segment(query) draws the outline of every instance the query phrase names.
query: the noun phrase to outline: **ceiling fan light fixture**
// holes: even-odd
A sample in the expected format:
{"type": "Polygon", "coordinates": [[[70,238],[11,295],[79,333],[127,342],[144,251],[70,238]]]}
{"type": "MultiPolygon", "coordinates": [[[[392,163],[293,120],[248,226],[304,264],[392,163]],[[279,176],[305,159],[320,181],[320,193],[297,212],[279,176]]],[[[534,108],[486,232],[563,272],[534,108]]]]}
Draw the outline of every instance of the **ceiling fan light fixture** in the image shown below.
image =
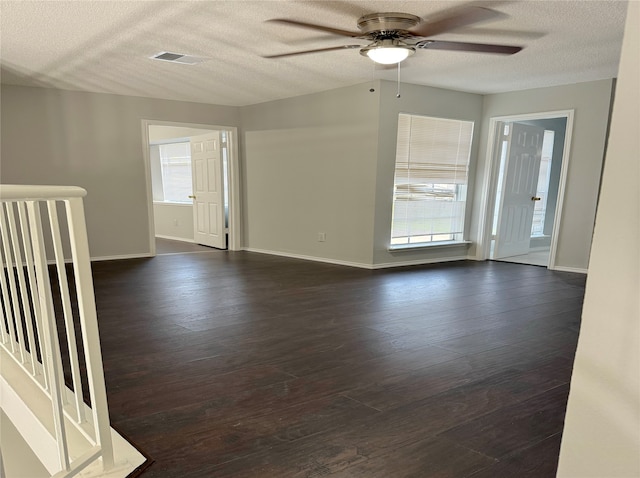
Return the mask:
{"type": "Polygon", "coordinates": [[[382,40],[360,50],[361,54],[368,57],[376,63],[390,65],[400,63],[414,53],[415,53],[415,48],[409,45],[404,44],[396,40],[382,40]]]}
{"type": "Polygon", "coordinates": [[[382,64],[396,64],[406,59],[410,54],[410,50],[402,47],[380,47],[369,50],[366,55],[375,62],[382,64]]]}

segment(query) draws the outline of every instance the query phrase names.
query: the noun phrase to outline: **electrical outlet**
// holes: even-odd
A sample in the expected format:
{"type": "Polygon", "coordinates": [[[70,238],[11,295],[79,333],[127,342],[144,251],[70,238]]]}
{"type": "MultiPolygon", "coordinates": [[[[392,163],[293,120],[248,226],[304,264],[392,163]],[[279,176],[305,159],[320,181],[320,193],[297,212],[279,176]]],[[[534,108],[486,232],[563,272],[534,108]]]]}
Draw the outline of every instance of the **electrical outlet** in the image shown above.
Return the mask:
{"type": "Polygon", "coordinates": [[[326,233],[322,232],[319,232],[318,235],[318,242],[325,242],[326,240],[326,233]]]}

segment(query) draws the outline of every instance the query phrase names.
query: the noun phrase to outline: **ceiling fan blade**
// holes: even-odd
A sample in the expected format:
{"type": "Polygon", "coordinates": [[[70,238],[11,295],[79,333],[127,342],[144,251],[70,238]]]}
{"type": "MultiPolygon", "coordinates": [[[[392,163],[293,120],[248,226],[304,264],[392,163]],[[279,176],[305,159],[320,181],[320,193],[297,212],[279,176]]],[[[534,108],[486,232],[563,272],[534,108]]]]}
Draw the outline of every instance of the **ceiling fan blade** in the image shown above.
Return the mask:
{"type": "Polygon", "coordinates": [[[456,35],[460,34],[469,35],[489,35],[495,37],[501,37],[528,39],[538,39],[544,37],[546,33],[538,31],[513,30],[505,29],[486,28],[481,26],[479,27],[470,26],[461,28],[455,31],[456,35]]]}
{"type": "Polygon", "coordinates": [[[299,51],[281,54],[271,55],[264,55],[263,58],[279,58],[299,55],[322,52],[333,51],[348,49],[362,48],[362,45],[342,45],[344,46],[331,47],[318,49],[299,51]]]}
{"type": "Polygon", "coordinates": [[[284,19],[272,19],[268,22],[273,22],[285,24],[320,31],[326,32],[348,37],[354,38],[358,38],[363,36],[362,32],[356,32],[338,29],[330,27],[308,23],[294,20],[284,19]]]}
{"type": "Polygon", "coordinates": [[[431,40],[426,40],[415,45],[417,48],[439,50],[458,51],[503,54],[514,54],[522,50],[522,47],[517,46],[499,45],[474,43],[431,40]]]}
{"type": "Polygon", "coordinates": [[[481,7],[472,6],[451,10],[447,16],[441,19],[430,22],[425,22],[411,29],[409,32],[415,36],[429,37],[463,27],[478,23],[498,19],[506,15],[496,11],[481,7]]]}

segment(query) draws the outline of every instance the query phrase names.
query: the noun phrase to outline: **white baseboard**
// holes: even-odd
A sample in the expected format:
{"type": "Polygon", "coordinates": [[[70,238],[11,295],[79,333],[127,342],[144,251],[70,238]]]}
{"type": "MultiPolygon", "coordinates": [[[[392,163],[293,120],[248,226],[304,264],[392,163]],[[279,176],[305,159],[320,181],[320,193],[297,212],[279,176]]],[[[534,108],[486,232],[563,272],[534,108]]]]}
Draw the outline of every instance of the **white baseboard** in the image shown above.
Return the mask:
{"type": "Polygon", "coordinates": [[[173,236],[163,235],[156,234],[155,237],[157,238],[169,240],[178,241],[182,242],[195,243],[195,240],[186,238],[173,236]]]}
{"type": "Polygon", "coordinates": [[[467,260],[468,256],[460,256],[441,258],[422,259],[389,263],[373,264],[369,264],[326,258],[289,253],[277,251],[267,250],[252,248],[244,248],[245,251],[291,258],[327,263],[371,270],[418,265],[452,261],[467,260]]]}
{"type": "Polygon", "coordinates": [[[291,258],[327,263],[346,266],[369,269],[373,268],[371,264],[366,264],[319,257],[303,255],[299,254],[253,248],[246,248],[245,246],[244,251],[272,255],[291,258]]]}
{"type": "Polygon", "coordinates": [[[375,264],[370,268],[374,269],[379,269],[408,266],[419,265],[448,262],[466,260],[471,259],[466,255],[464,256],[442,257],[437,258],[421,259],[407,261],[375,264]]]}
{"type": "MultiPolygon", "coordinates": [[[[140,254],[129,254],[123,255],[105,256],[101,256],[91,257],[89,261],[93,262],[128,259],[145,258],[156,257],[150,253],[142,253],[140,254]]],[[[56,259],[48,259],[47,262],[48,265],[56,265],[56,259]]],[[[72,264],[74,261],[70,258],[65,258],[64,261],[65,264],[72,264]]],[[[26,262],[23,262],[23,267],[27,266],[26,262]]]]}
{"type": "Polygon", "coordinates": [[[561,266],[553,266],[555,267],[549,269],[562,272],[569,272],[574,273],[587,274],[589,269],[561,266]]]}
{"type": "Polygon", "coordinates": [[[129,254],[121,255],[107,256],[103,256],[91,257],[91,261],[94,262],[104,261],[117,260],[130,259],[145,258],[156,257],[150,253],[140,253],[138,254],[129,254]]]}

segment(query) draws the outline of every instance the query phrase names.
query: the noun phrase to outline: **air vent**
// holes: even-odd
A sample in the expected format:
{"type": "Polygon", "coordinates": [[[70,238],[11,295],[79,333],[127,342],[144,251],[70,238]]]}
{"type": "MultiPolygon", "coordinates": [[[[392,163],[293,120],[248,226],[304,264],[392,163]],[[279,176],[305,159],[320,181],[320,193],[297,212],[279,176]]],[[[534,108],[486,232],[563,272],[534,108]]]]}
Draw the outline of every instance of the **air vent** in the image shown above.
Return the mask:
{"type": "Polygon", "coordinates": [[[149,58],[159,60],[166,61],[175,63],[190,64],[197,64],[206,61],[206,58],[199,57],[176,53],[168,52],[161,52],[149,58]]]}

